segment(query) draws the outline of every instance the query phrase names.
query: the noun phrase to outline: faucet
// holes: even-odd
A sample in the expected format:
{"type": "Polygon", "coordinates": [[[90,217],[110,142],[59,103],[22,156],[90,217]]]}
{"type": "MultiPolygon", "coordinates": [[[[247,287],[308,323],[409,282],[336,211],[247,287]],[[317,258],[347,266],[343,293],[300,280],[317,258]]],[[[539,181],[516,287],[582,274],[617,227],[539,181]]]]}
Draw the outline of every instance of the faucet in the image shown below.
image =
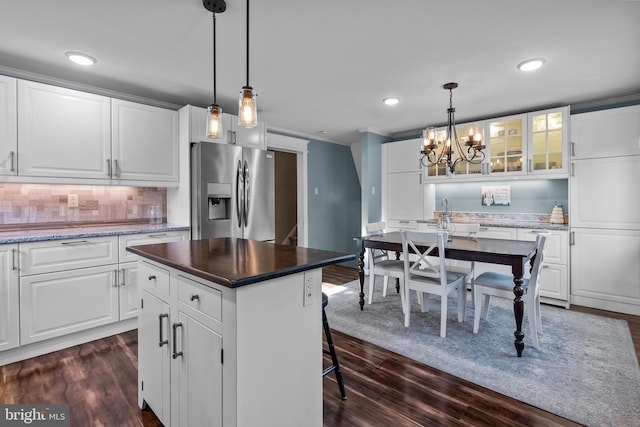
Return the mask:
{"type": "Polygon", "coordinates": [[[441,214],[440,219],[440,224],[441,228],[446,230],[447,229],[449,224],[450,224],[450,215],[448,207],[448,200],[447,198],[443,198],[441,202],[441,206],[443,206],[444,204],[445,210],[444,214],[441,214]]]}

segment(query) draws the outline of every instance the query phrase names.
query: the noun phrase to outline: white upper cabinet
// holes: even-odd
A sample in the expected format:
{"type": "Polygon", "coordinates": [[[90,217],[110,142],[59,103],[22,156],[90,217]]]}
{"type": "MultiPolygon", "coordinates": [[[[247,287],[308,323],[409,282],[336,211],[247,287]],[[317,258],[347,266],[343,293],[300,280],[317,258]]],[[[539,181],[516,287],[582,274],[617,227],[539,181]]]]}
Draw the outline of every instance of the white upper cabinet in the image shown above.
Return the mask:
{"type": "Polygon", "coordinates": [[[632,106],[571,115],[571,124],[572,155],[574,159],[583,159],[635,155],[640,154],[640,105],[632,106]]]}
{"type": "Polygon", "coordinates": [[[261,149],[266,149],[266,124],[260,120],[255,128],[247,129],[238,126],[237,117],[227,113],[223,113],[222,118],[223,131],[219,138],[211,138],[206,135],[207,110],[203,108],[189,105],[184,108],[188,108],[189,124],[189,142],[206,142],[236,144],[242,146],[261,149]]]}
{"type": "Polygon", "coordinates": [[[19,147],[18,168],[20,176],[63,178],[108,179],[109,166],[111,154],[110,98],[87,93],[28,81],[18,80],[18,143],[19,147]]]}
{"type": "Polygon", "coordinates": [[[414,172],[421,172],[422,168],[420,161],[421,154],[420,153],[422,140],[419,138],[409,140],[392,142],[385,144],[387,148],[387,173],[414,172]]]}
{"type": "Polygon", "coordinates": [[[4,76],[0,76],[0,175],[17,175],[17,128],[16,105],[16,79],[4,76]]]}
{"type": "Polygon", "coordinates": [[[526,174],[526,168],[522,165],[526,155],[527,143],[527,114],[520,114],[489,120],[487,124],[488,130],[488,140],[484,142],[487,147],[487,151],[486,155],[488,163],[488,174],[498,176],[519,175],[526,174]]]}
{"type": "Polygon", "coordinates": [[[178,113],[175,111],[24,80],[17,80],[18,177],[51,178],[57,183],[145,185],[149,182],[165,186],[177,185],[179,165],[178,150],[178,113]]]}
{"type": "Polygon", "coordinates": [[[569,140],[568,136],[569,120],[569,107],[558,108],[535,112],[528,114],[528,175],[547,175],[562,174],[567,177],[569,168],[569,140]]]}
{"type": "Polygon", "coordinates": [[[122,180],[151,181],[178,181],[179,160],[178,147],[178,112],[170,110],[116,99],[112,99],[112,178],[122,180]]]}

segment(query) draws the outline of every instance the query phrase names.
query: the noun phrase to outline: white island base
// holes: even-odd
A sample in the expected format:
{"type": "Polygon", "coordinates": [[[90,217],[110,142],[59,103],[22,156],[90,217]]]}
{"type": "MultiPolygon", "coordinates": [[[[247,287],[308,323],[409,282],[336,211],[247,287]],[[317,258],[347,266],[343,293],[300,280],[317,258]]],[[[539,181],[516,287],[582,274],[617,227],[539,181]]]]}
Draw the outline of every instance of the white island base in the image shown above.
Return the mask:
{"type": "Polygon", "coordinates": [[[138,403],[141,409],[148,405],[166,426],[284,427],[289,426],[322,426],[322,330],[321,307],[321,267],[237,287],[227,287],[151,260],[140,258],[141,308],[139,315],[139,386],[138,403]]]}

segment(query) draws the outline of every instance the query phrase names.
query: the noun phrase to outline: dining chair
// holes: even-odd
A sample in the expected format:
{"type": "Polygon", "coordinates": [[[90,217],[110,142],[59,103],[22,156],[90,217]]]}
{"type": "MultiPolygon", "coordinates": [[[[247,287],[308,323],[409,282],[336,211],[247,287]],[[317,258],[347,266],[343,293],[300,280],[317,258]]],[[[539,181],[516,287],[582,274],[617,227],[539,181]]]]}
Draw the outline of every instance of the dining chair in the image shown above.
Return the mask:
{"type": "MultiPolygon", "coordinates": [[[[403,311],[405,306],[404,301],[403,283],[404,275],[404,265],[402,260],[391,259],[390,254],[385,250],[369,248],[368,252],[369,266],[369,286],[368,303],[371,305],[375,282],[375,276],[383,276],[383,297],[386,297],[387,293],[389,278],[394,278],[399,280],[400,286],[400,294],[403,311]]],[[[375,222],[366,225],[367,234],[371,234],[384,232],[386,226],[385,222],[375,222]]]]}
{"type": "MultiPolygon", "coordinates": [[[[525,310],[530,328],[530,335],[535,348],[539,347],[538,334],[542,334],[542,326],[540,308],[540,287],[539,282],[541,269],[543,264],[545,243],[549,234],[541,233],[537,235],[536,246],[536,255],[531,268],[530,277],[523,280],[525,310]]],[[[494,272],[485,272],[476,277],[474,283],[474,299],[479,305],[475,306],[473,333],[478,332],[481,315],[483,320],[487,319],[492,296],[514,299],[513,289],[514,285],[513,276],[494,272]],[[484,295],[484,303],[481,299],[484,295]]]]}
{"type": "Polygon", "coordinates": [[[404,268],[405,312],[405,327],[410,326],[410,290],[416,290],[422,313],[428,311],[428,294],[440,295],[441,303],[440,336],[446,337],[447,306],[448,296],[453,290],[457,290],[458,314],[458,321],[463,322],[466,298],[466,292],[463,274],[447,271],[445,252],[444,248],[448,238],[448,232],[423,232],[401,231],[404,268]]]}
{"type": "MultiPolygon", "coordinates": [[[[464,274],[467,288],[471,291],[473,307],[475,307],[475,300],[473,297],[473,285],[475,273],[475,261],[447,260],[447,271],[464,274]]],[[[450,237],[461,237],[476,240],[480,229],[480,223],[450,223],[448,231],[450,237]]]]}

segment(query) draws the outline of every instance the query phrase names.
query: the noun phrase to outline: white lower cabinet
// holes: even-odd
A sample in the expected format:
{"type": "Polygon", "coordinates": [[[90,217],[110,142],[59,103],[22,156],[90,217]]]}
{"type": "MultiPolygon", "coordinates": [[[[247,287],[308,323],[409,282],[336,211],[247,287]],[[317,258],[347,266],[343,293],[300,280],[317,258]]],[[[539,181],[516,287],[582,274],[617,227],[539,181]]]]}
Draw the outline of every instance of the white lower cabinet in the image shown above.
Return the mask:
{"type": "Polygon", "coordinates": [[[569,256],[568,231],[560,230],[517,229],[517,240],[522,240],[535,241],[539,233],[548,231],[549,235],[545,243],[545,256],[540,275],[540,291],[541,301],[551,304],[558,305],[569,308],[569,271],[568,260],[569,256]]]}
{"type": "Polygon", "coordinates": [[[141,286],[141,309],[139,313],[138,377],[138,403],[140,408],[150,407],[164,425],[173,427],[284,425],[321,425],[322,407],[321,268],[236,288],[224,287],[141,257],[139,271],[141,286]],[[313,284],[313,297],[303,306],[302,290],[307,282],[313,284]],[[282,382],[283,371],[293,373],[282,382]]]}
{"type": "Polygon", "coordinates": [[[625,313],[640,315],[640,230],[585,229],[572,229],[573,238],[571,248],[571,300],[572,304],[625,313]]]}
{"type": "Polygon", "coordinates": [[[28,276],[21,278],[20,301],[20,314],[21,344],[23,345],[118,321],[118,293],[116,267],[112,265],[102,266],[28,276]]]}
{"type": "Polygon", "coordinates": [[[0,351],[8,350],[19,346],[19,281],[17,256],[18,248],[18,244],[5,244],[0,246],[0,351]]]}
{"type": "MultiPolygon", "coordinates": [[[[141,304],[138,316],[138,360],[144,363],[139,363],[138,372],[138,383],[140,392],[138,394],[138,403],[141,409],[146,405],[152,406],[155,414],[163,424],[168,424],[170,420],[170,376],[171,344],[169,339],[170,323],[170,315],[168,303],[147,291],[143,289],[140,293],[141,304]]],[[[149,270],[143,267],[140,274],[148,278],[154,275],[153,270],[149,270]]]]}

